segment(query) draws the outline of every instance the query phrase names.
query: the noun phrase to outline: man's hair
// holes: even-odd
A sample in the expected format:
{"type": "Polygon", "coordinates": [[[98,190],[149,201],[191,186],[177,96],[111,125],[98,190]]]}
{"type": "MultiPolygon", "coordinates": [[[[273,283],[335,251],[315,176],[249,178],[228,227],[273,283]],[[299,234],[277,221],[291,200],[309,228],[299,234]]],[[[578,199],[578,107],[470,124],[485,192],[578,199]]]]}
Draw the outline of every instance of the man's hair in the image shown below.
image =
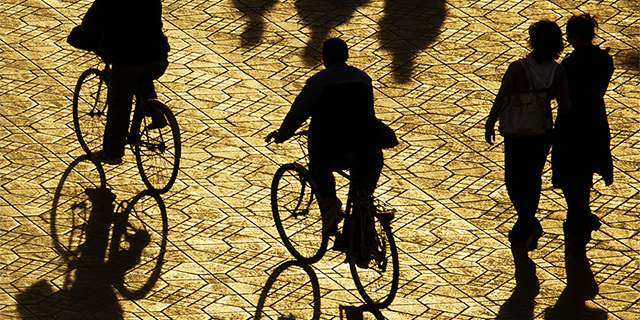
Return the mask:
{"type": "Polygon", "coordinates": [[[595,35],[595,30],[599,27],[595,19],[595,16],[592,16],[588,13],[573,15],[568,21],[566,27],[566,33],[569,38],[574,35],[578,35],[582,40],[587,41],[591,41],[595,35]]]}
{"type": "Polygon", "coordinates": [[[341,63],[345,62],[348,58],[348,48],[346,43],[342,40],[338,38],[331,38],[324,41],[322,52],[325,57],[332,63],[341,63]]]}
{"type": "Polygon", "coordinates": [[[562,32],[557,23],[547,20],[542,20],[532,24],[529,28],[529,44],[532,49],[531,55],[539,64],[544,60],[553,60],[558,59],[564,48],[564,44],[562,36],[562,32]]]}

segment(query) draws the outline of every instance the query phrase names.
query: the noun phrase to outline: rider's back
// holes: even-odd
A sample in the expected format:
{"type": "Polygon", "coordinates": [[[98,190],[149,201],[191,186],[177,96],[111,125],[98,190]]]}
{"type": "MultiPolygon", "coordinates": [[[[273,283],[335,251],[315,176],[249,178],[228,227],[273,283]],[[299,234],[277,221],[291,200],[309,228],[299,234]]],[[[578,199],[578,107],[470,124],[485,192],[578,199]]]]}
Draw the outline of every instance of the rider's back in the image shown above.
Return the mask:
{"type": "Polygon", "coordinates": [[[166,59],[169,48],[167,39],[162,30],[162,5],[160,0],[96,0],[83,19],[83,30],[92,43],[94,50],[108,63],[127,65],[136,65],[159,61],[166,59]]]}
{"type": "Polygon", "coordinates": [[[365,73],[355,68],[346,65],[330,68],[318,74],[327,82],[312,110],[309,132],[309,150],[311,154],[335,154],[366,149],[379,148],[378,136],[380,127],[375,115],[373,104],[373,94],[370,79],[365,73]]]}

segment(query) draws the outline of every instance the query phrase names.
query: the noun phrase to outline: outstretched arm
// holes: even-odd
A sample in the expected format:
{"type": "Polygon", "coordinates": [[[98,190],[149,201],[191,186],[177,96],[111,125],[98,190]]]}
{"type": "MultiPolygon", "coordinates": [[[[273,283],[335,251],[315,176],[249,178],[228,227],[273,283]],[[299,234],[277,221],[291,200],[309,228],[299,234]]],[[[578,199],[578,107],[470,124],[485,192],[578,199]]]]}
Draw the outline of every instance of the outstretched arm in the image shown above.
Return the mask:
{"type": "Polygon", "coordinates": [[[277,143],[280,143],[292,137],[296,130],[310,117],[314,103],[320,94],[323,88],[322,84],[317,81],[312,77],[307,82],[300,93],[296,98],[284,120],[279,130],[274,131],[267,135],[265,141],[269,142],[272,140],[277,143]]]}

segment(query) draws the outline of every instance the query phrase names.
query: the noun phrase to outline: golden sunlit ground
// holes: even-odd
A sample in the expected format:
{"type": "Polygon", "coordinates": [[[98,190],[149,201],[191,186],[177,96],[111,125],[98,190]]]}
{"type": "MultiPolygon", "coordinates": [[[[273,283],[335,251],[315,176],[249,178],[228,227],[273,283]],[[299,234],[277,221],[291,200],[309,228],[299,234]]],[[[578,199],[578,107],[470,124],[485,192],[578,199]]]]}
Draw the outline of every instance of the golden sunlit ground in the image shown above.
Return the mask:
{"type": "Polygon", "coordinates": [[[269,195],[272,176],[280,165],[300,159],[296,143],[264,144],[264,137],[278,126],[308,77],[321,69],[318,50],[326,36],[339,36],[350,45],[350,64],[366,71],[374,80],[377,115],[396,130],[401,145],[385,151],[385,163],[376,196],[399,209],[392,226],[400,255],[400,288],[392,304],[379,312],[388,319],[639,319],[640,311],[640,186],[639,63],[638,59],[640,15],[637,0],[580,1],[362,0],[163,0],[164,29],[171,45],[169,68],[156,85],[159,97],[175,114],[182,133],[182,158],[178,178],[170,191],[156,198],[145,193],[134,157],[129,149],[121,166],[104,166],[104,178],[91,162],[78,160],[83,154],[74,131],[71,105],[76,80],[85,69],[103,66],[94,55],[70,47],[65,39],[92,3],[87,0],[4,0],[0,5],[0,149],[1,319],[309,319],[313,318],[328,319],[339,319],[341,306],[362,305],[343,255],[332,250],[309,268],[286,263],[294,259],[281,242],[273,222],[269,195]],[[542,18],[556,20],[562,28],[571,14],[587,11],[598,14],[601,25],[595,42],[611,49],[616,69],[605,98],[612,136],[615,183],[607,188],[597,176],[590,207],[604,222],[583,254],[565,250],[562,224],[567,208],[560,190],[551,188],[549,164],[545,169],[539,217],[545,230],[538,249],[528,254],[511,250],[507,235],[516,218],[504,186],[502,140],[492,147],[484,142],[484,121],[509,63],[526,54],[526,30],[531,23],[542,18]],[[149,229],[122,240],[123,213],[128,205],[137,215],[129,215],[129,227],[139,231],[145,222],[149,229]],[[93,209],[82,208],[82,199],[91,201],[93,209]]]}

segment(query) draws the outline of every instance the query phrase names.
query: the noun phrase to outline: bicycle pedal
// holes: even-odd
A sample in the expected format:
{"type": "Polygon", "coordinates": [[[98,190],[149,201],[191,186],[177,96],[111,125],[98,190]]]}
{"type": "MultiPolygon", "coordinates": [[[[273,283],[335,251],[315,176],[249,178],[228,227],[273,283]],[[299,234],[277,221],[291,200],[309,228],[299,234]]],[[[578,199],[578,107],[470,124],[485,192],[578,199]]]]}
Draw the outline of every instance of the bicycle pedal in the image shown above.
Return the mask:
{"type": "Polygon", "coordinates": [[[385,223],[390,224],[392,220],[393,220],[395,216],[395,212],[391,211],[386,211],[388,212],[380,212],[378,215],[378,219],[383,223],[385,223]]]}

